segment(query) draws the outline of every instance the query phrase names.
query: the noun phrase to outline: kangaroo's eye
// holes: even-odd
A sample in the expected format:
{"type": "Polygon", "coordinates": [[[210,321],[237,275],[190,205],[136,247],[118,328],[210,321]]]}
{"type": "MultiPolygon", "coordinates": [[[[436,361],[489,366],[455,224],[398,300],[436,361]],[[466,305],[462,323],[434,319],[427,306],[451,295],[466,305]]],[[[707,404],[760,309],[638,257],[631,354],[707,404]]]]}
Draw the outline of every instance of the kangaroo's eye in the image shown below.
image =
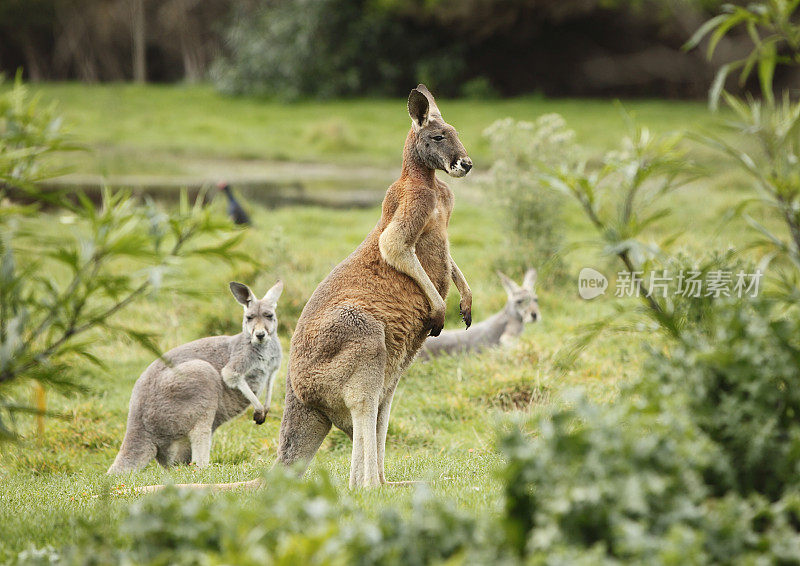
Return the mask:
{"type": "Polygon", "coordinates": [[[274,315],[271,313],[267,313],[263,316],[268,319],[270,320],[274,318],[274,315]]]}
{"type": "Polygon", "coordinates": [[[249,322],[250,321],[254,319],[254,315],[248,315],[247,314],[246,318],[249,322]]]}
{"type": "Polygon", "coordinates": [[[431,139],[433,139],[435,141],[442,141],[444,138],[444,136],[440,135],[435,135],[437,136],[432,136],[431,139]]]}

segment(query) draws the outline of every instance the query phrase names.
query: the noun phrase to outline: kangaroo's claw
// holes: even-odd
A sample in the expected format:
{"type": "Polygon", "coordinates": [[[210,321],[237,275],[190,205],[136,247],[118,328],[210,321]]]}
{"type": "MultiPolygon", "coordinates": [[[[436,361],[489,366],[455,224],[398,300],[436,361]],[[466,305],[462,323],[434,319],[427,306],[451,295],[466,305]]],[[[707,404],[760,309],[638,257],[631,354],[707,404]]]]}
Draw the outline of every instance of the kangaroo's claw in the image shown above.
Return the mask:
{"type": "Polygon", "coordinates": [[[439,335],[444,327],[445,319],[445,311],[443,307],[442,309],[431,312],[429,323],[430,329],[429,335],[434,337],[439,335]]]}
{"type": "Polygon", "coordinates": [[[472,320],[471,308],[466,308],[468,309],[461,309],[460,313],[463,320],[466,326],[466,328],[469,328],[471,324],[472,320]]]}

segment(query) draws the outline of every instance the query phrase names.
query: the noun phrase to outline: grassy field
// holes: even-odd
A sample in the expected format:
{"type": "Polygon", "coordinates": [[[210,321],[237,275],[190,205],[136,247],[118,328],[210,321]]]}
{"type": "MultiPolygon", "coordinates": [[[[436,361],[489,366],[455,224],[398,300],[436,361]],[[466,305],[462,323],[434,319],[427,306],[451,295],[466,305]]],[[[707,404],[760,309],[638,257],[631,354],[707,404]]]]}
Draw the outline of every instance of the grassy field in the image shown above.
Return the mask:
{"type": "MultiPolygon", "coordinates": [[[[49,84],[36,86],[45,101],[57,101],[75,137],[92,151],[71,156],[65,165],[72,165],[77,172],[108,175],[137,174],[170,175],[192,172],[198,161],[218,160],[318,162],[398,168],[404,136],[410,128],[404,100],[359,100],[286,103],[256,99],[222,97],[209,87],[138,86],[121,84],[91,87],[79,84],[49,84]]],[[[481,132],[495,120],[509,116],[519,120],[533,120],[543,113],[561,112],[584,145],[603,150],[626,131],[619,108],[609,100],[551,100],[532,97],[484,102],[464,100],[438,100],[447,120],[458,127],[461,138],[479,168],[489,164],[491,157],[481,132]]],[[[654,100],[626,100],[622,106],[644,125],[660,132],[712,126],[718,121],[709,114],[705,102],[665,102],[654,100]]]]}
{"type": "MultiPolygon", "coordinates": [[[[501,462],[494,445],[496,429],[511,418],[534,419],[558,400],[560,392],[581,385],[598,401],[613,399],[619,383],[639,371],[643,335],[603,335],[564,373],[555,368],[556,355],[582,327],[614,311],[610,296],[589,302],[578,299],[572,276],[568,282],[538,288],[543,320],[528,327],[517,345],[507,350],[414,364],[400,386],[394,402],[387,451],[388,479],[432,479],[434,492],[456,499],[462,507],[484,513],[498,509],[501,491],[493,472],[501,462]]],[[[310,160],[396,167],[408,122],[402,100],[282,104],[258,101],[222,99],[207,88],[51,85],[42,88],[45,99],[58,99],[75,137],[96,151],[80,156],[75,167],[121,173],[140,169],[168,175],[181,156],[209,155],[219,159],[310,160]]],[[[109,363],[109,371],[88,370],[85,393],[49,393],[50,406],[66,418],[48,420],[44,437],[35,438],[31,421],[20,422],[29,437],[22,445],[0,447],[0,564],[31,544],[61,546],[74,542],[83,521],[104,517],[118,522],[131,499],[122,495],[107,502],[92,498],[105,490],[168,481],[232,481],[254,477],[274,461],[283,402],[283,382],[277,382],[271,414],[263,426],[255,427],[248,413],[216,432],[210,468],[179,467],[167,472],[152,464],[137,476],[109,479],[104,475],[122,439],[131,387],[152,356],[131,344],[97,335],[95,353],[109,363]]],[[[201,295],[192,299],[164,295],[123,312],[121,319],[157,333],[164,350],[209,333],[237,332],[241,311],[226,289],[229,279],[244,281],[262,293],[280,276],[286,285],[278,310],[285,357],[296,318],[318,281],[360,242],[377,220],[380,209],[336,210],[309,207],[263,208],[251,205],[255,226],[248,230],[241,248],[258,261],[258,269],[189,263],[186,276],[201,295]]],[[[524,99],[483,103],[459,101],[440,103],[482,168],[490,161],[479,133],[494,120],[507,116],[530,120],[545,112],[561,112],[583,141],[596,149],[614,145],[625,127],[612,102],[524,99]]],[[[504,244],[501,228],[487,209],[484,194],[473,191],[461,195],[458,179],[450,182],[458,197],[450,231],[452,252],[473,288],[476,321],[500,309],[506,298],[492,269],[496,250],[504,244]]],[[[742,244],[747,238],[741,222],[722,223],[726,210],[746,195],[737,178],[724,176],[690,186],[673,196],[674,219],[652,231],[654,240],[675,232],[682,234],[675,246],[700,251],[742,244]]],[[[658,131],[713,124],[701,103],[632,102],[625,106],[658,131]]],[[[344,434],[336,431],[329,436],[311,467],[311,475],[327,469],[340,489],[346,486],[351,444],[344,434]]],[[[384,489],[356,494],[367,508],[409,500],[413,489],[384,489]]],[[[595,252],[582,251],[567,257],[570,275],[587,264],[612,274],[619,266],[595,252]]],[[[591,232],[576,210],[568,207],[565,223],[569,241],[584,241],[591,232]]],[[[455,290],[448,301],[448,328],[459,326],[455,290]]],[[[41,226],[58,222],[56,217],[44,216],[30,221],[41,226]]],[[[26,384],[15,391],[23,400],[30,394],[26,384]]]]}

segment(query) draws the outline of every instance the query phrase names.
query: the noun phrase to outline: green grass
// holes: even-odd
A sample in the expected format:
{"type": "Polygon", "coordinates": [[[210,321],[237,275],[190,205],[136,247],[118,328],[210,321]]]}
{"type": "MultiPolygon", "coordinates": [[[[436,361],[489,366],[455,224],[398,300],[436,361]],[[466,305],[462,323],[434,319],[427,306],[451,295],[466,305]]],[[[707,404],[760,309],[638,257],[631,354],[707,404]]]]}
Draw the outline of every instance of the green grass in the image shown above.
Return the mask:
{"type": "MultiPolygon", "coordinates": [[[[434,479],[434,492],[454,499],[466,509],[495,510],[502,497],[493,472],[501,461],[494,448],[495,432],[503,414],[532,419],[557,401],[562,390],[582,385],[596,400],[607,401],[615,397],[617,383],[636,374],[642,357],[641,336],[602,335],[568,372],[562,375],[554,367],[555,356],[581,326],[610,313],[610,300],[583,301],[577,298],[571,281],[560,287],[539,289],[543,321],[528,327],[518,345],[510,350],[414,364],[400,385],[394,403],[387,450],[387,474],[390,479],[434,479]]],[[[153,463],[141,474],[112,480],[104,476],[123,437],[129,396],[133,383],[152,356],[128,343],[97,336],[96,353],[110,364],[109,371],[93,370],[87,380],[88,394],[49,394],[50,408],[64,414],[65,419],[48,419],[44,439],[32,437],[32,422],[22,422],[30,440],[18,446],[5,446],[0,453],[0,522],[4,530],[0,550],[0,563],[31,544],[62,546],[76,541],[75,524],[110,514],[108,520],[120,521],[130,497],[117,497],[108,502],[92,498],[105,490],[164,482],[225,482],[252,478],[271,465],[275,457],[284,390],[282,381],[277,383],[272,410],[265,425],[255,427],[249,413],[222,427],[215,436],[211,468],[180,467],[166,472],[153,463]]],[[[127,311],[122,318],[160,335],[159,345],[166,349],[213,331],[236,332],[241,311],[227,291],[227,280],[245,280],[261,293],[280,275],[287,285],[279,307],[280,334],[287,354],[289,337],[304,301],[331,266],[353,249],[374,223],[379,210],[338,211],[316,208],[285,208],[276,210],[255,209],[256,228],[249,230],[243,248],[263,266],[258,270],[190,265],[187,275],[204,295],[190,299],[164,296],[127,311]]],[[[489,268],[493,250],[503,242],[495,224],[488,223],[478,202],[458,202],[451,224],[452,251],[473,287],[476,319],[482,319],[502,306],[505,294],[489,268]]],[[[351,443],[342,432],[333,431],[321,449],[309,473],[328,470],[342,490],[346,488],[351,443]]],[[[702,215],[711,221],[723,210],[727,198],[719,191],[699,188],[679,198],[687,203],[705,198],[702,215]]],[[[357,495],[366,507],[382,504],[406,505],[414,490],[386,489],[357,495]]],[[[710,222],[691,233],[688,243],[699,248],[712,237],[716,226],[710,222]]],[[[448,327],[458,327],[456,292],[450,295],[448,327]]],[[[572,239],[584,239],[589,229],[573,216],[572,239]]],[[[725,231],[731,244],[741,240],[743,231],[735,226],[725,231]]],[[[582,264],[578,256],[571,256],[571,273],[582,264]]],[[[25,398],[28,388],[20,387],[17,392],[25,398]]]]}
{"type": "MultiPolygon", "coordinates": [[[[543,321],[528,327],[517,345],[508,350],[414,364],[401,382],[393,406],[387,451],[388,479],[432,479],[435,493],[455,499],[462,507],[481,513],[497,509],[502,495],[493,471],[502,463],[494,447],[495,432],[508,415],[531,420],[557,402],[562,391],[582,385],[596,401],[613,400],[619,383],[637,373],[643,358],[642,342],[653,343],[653,337],[613,334],[600,336],[569,370],[561,374],[554,365],[558,351],[573,339],[581,326],[614,312],[610,296],[590,302],[579,300],[573,280],[539,288],[543,321]]],[[[160,174],[169,174],[175,158],[206,155],[221,159],[289,159],[399,167],[399,155],[408,122],[402,100],[283,104],[245,99],[223,99],[207,88],[44,85],[44,97],[58,99],[77,139],[97,150],[76,165],[119,173],[145,166],[160,174]],[[317,145],[308,132],[323,132],[343,126],[349,147],[317,145]]],[[[265,424],[256,428],[248,413],[221,428],[215,436],[211,467],[201,470],[186,466],[165,471],[152,464],[139,475],[109,479],[103,474],[114,458],[124,432],[127,404],[134,381],[153,358],[129,342],[96,335],[96,355],[108,362],[109,370],[89,369],[85,392],[49,392],[50,407],[65,417],[48,419],[44,438],[36,439],[31,420],[20,421],[28,440],[0,448],[0,564],[30,545],[59,547],[79,541],[83,521],[120,521],[131,498],[95,499],[106,490],[162,482],[224,482],[252,478],[271,465],[275,457],[284,390],[282,381],[277,382],[272,410],[265,424]]],[[[379,217],[379,209],[335,210],[311,207],[263,208],[251,204],[255,226],[248,230],[241,248],[258,261],[258,268],[214,266],[196,262],[187,265],[186,278],[201,295],[191,298],[163,295],[123,312],[121,320],[157,333],[164,350],[209,333],[236,332],[241,311],[227,290],[227,281],[240,279],[262,293],[280,276],[287,285],[279,305],[280,335],[288,359],[288,341],[303,304],[324,275],[360,242],[379,217]]],[[[625,128],[612,102],[524,99],[486,102],[442,101],[443,111],[484,165],[489,159],[479,133],[495,119],[508,116],[529,120],[544,112],[561,112],[582,141],[599,149],[612,146],[625,128]]],[[[721,222],[728,208],[746,196],[737,177],[722,175],[675,193],[671,203],[677,214],[652,232],[654,240],[679,232],[677,246],[699,252],[744,244],[750,238],[741,221],[721,222]]],[[[458,180],[451,181],[458,197],[450,229],[452,253],[474,290],[474,319],[481,320],[500,308],[506,299],[492,268],[495,250],[504,243],[501,228],[487,211],[485,197],[476,192],[461,193],[458,180]]],[[[701,103],[627,102],[626,107],[658,131],[713,123],[701,103]]],[[[309,474],[327,470],[341,489],[347,484],[350,442],[343,433],[333,431],[317,455],[309,474]]],[[[413,489],[385,489],[355,494],[365,507],[407,504],[413,489]]],[[[611,275],[620,266],[584,249],[568,257],[569,274],[589,264],[611,275]]],[[[592,231],[575,208],[568,207],[565,222],[570,242],[586,240],[592,231]]],[[[459,326],[455,289],[448,300],[448,328],[459,326]]],[[[52,226],[56,218],[45,215],[30,221],[34,227],[52,226]]],[[[25,383],[14,391],[23,401],[30,393],[25,383]]]]}
{"type": "MultiPolygon", "coordinates": [[[[71,156],[68,162],[77,172],[110,175],[148,174],[171,175],[207,169],[209,157],[218,160],[306,161],[397,168],[403,142],[410,125],[405,100],[376,99],[289,103],[249,98],[222,97],[209,86],[176,87],[163,86],[56,84],[34,85],[46,101],[57,101],[76,138],[91,150],[88,154],[71,156]]],[[[583,145],[604,150],[626,130],[620,111],[611,100],[552,100],[528,97],[484,102],[468,100],[438,100],[446,119],[457,126],[462,140],[479,168],[488,165],[491,157],[481,132],[496,119],[511,117],[520,120],[532,120],[544,113],[557,112],[563,114],[583,145]]],[[[629,100],[622,106],[644,125],[660,132],[712,126],[718,121],[708,113],[705,102],[681,102],[653,100],[629,100]]]]}

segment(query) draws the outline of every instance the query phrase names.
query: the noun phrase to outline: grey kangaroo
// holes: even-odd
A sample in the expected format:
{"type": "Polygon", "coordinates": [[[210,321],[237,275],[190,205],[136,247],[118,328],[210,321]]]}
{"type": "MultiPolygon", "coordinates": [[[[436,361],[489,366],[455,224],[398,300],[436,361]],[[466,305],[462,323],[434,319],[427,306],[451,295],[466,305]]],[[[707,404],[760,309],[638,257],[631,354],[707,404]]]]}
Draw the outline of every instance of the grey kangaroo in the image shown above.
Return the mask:
{"type": "Polygon", "coordinates": [[[521,287],[503,273],[497,272],[509,299],[502,310],[489,318],[464,330],[443,331],[438,337],[429,337],[425,342],[418,358],[424,360],[443,354],[454,354],[485,349],[513,343],[522,332],[526,323],[531,323],[541,319],[535,285],[537,273],[535,269],[529,269],[525,274],[521,287]]]}
{"type": "Polygon", "coordinates": [[[203,338],[175,348],[151,364],[135,383],[130,403],[126,433],[120,450],[108,473],[115,474],[139,471],[154,458],[163,466],[192,462],[201,467],[209,464],[212,433],[222,424],[245,411],[248,405],[253,404],[255,424],[263,424],[270,406],[274,377],[280,366],[282,353],[277,334],[277,302],[284,285],[279,280],[260,301],[245,284],[230,282],[230,288],[235,298],[244,307],[243,332],[234,336],[219,336],[203,338]],[[266,388],[266,399],[263,406],[256,395],[266,388]]]}

